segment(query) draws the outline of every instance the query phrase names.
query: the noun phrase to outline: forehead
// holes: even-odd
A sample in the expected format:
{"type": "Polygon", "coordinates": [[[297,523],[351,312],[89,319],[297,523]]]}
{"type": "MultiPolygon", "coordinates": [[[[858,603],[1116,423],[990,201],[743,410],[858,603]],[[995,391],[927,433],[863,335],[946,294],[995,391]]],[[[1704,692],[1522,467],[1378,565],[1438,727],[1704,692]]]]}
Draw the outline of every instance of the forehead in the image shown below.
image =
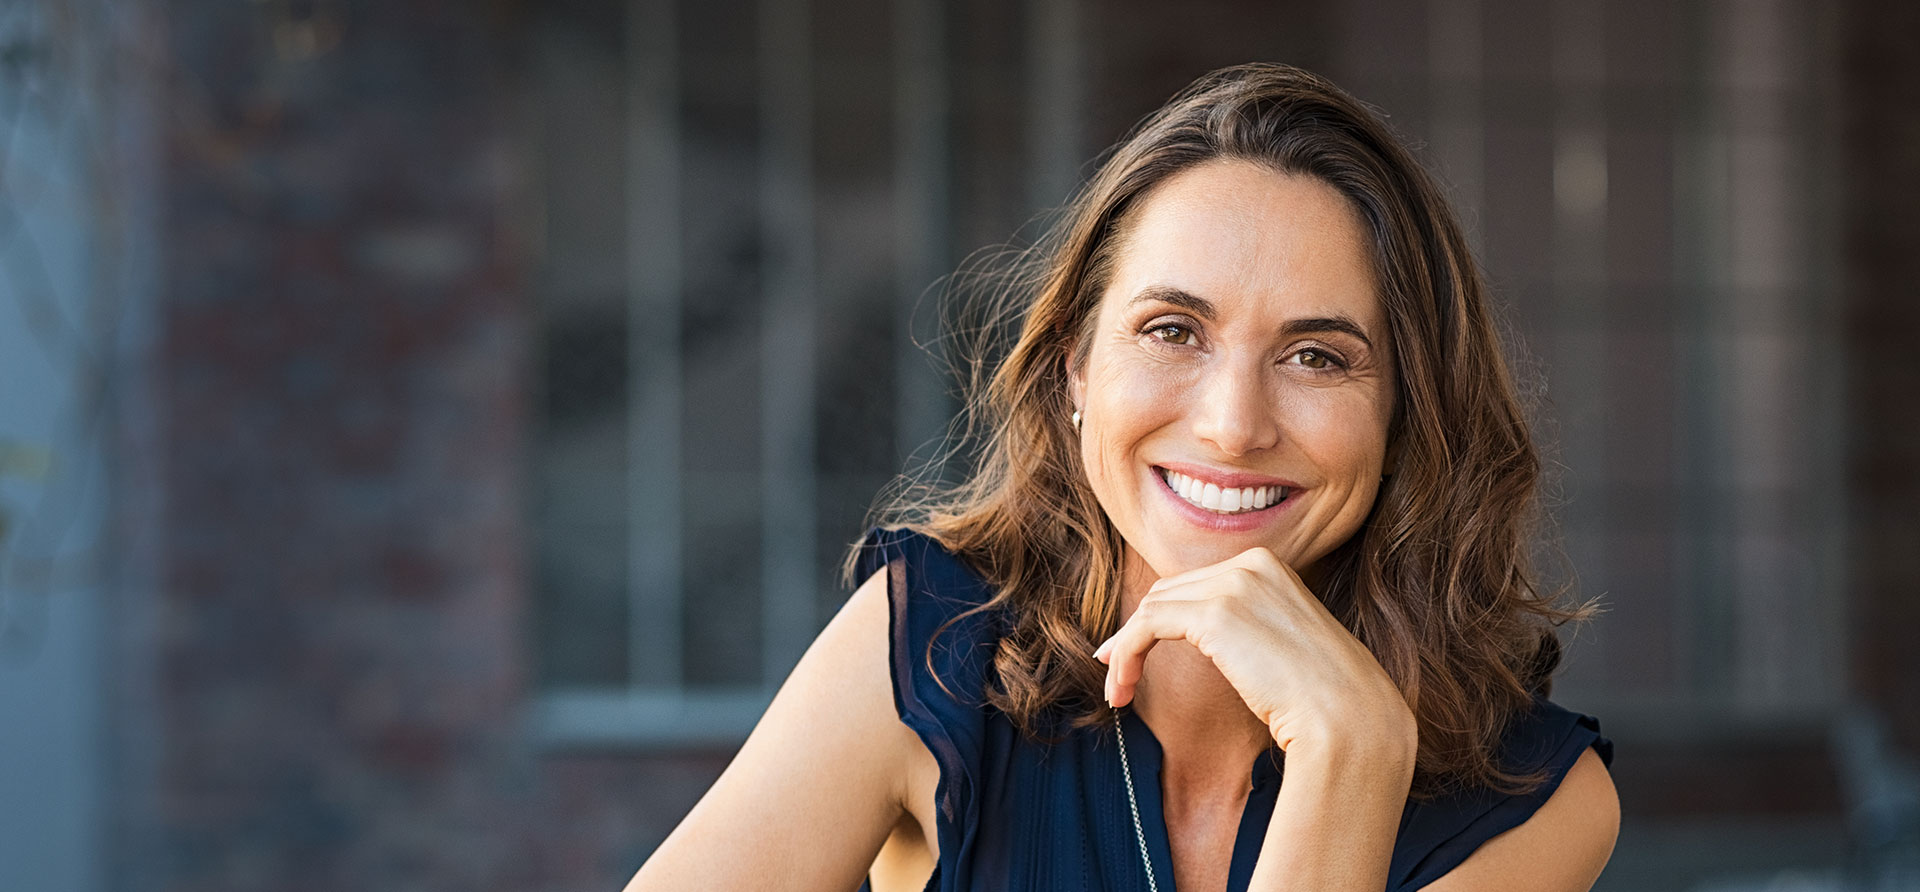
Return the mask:
{"type": "Polygon", "coordinates": [[[1147,286],[1173,286],[1210,300],[1225,315],[1277,319],[1343,314],[1375,332],[1382,325],[1368,237],[1357,211],[1341,193],[1319,178],[1281,172],[1248,161],[1212,161],[1174,174],[1148,193],[1125,227],[1104,304],[1123,305],[1147,286]]]}

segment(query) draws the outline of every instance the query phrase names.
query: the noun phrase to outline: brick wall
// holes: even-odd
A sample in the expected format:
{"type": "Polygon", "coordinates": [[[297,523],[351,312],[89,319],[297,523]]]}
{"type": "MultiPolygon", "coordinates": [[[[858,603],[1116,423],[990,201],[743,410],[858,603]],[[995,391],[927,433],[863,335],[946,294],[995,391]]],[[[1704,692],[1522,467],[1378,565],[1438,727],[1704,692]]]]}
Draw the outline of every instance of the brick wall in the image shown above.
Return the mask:
{"type": "Polygon", "coordinates": [[[493,81],[501,63],[488,19],[443,2],[248,4],[183,0],[169,10],[162,296],[165,579],[155,648],[159,746],[152,784],[161,865],[131,865],[128,874],[161,889],[522,888],[537,874],[525,830],[538,785],[516,722],[524,687],[522,535],[516,499],[525,401],[520,382],[526,310],[508,204],[513,193],[493,81]]]}

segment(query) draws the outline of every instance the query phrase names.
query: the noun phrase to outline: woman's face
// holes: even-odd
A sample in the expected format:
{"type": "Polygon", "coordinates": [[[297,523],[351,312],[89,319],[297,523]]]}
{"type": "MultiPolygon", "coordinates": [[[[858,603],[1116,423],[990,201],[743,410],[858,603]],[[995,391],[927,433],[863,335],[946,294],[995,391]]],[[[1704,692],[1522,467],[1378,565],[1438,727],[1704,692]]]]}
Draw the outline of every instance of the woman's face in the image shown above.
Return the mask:
{"type": "Polygon", "coordinates": [[[1083,368],[1070,374],[1073,400],[1082,413],[1081,450],[1094,492],[1129,547],[1129,570],[1143,561],[1159,577],[1222,561],[1254,546],[1266,546],[1312,584],[1314,564],[1355,533],[1371,510],[1385,466],[1395,390],[1393,361],[1362,222],[1345,197],[1320,179],[1282,173],[1244,161],[1213,161],[1179,172],[1147,193],[1121,238],[1111,283],[1102,296],[1083,368]]]}

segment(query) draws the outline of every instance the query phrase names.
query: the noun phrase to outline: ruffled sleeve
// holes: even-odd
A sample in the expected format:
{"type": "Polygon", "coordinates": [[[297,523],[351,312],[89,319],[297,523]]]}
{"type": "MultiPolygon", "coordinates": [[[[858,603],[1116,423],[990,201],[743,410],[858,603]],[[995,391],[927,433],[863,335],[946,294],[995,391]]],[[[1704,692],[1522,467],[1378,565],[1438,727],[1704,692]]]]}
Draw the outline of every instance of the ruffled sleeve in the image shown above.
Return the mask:
{"type": "Polygon", "coordinates": [[[956,876],[950,865],[967,863],[978,823],[977,800],[987,721],[983,692],[1000,626],[994,614],[966,612],[989,599],[992,593],[981,578],[932,539],[912,530],[875,529],[862,538],[856,570],[861,581],[885,567],[890,608],[889,650],[895,710],[904,724],[914,731],[935,757],[941,771],[936,791],[939,859],[932,888],[965,888],[965,878],[956,876]]]}
{"type": "Polygon", "coordinates": [[[1509,771],[1526,772],[1545,768],[1547,780],[1533,792],[1522,795],[1502,795],[1484,790],[1469,791],[1421,803],[1409,803],[1404,814],[1391,870],[1389,890],[1413,890],[1425,886],[1462,863],[1484,842],[1527,821],[1552,795],[1585,750],[1592,747],[1606,765],[1612,765],[1613,743],[1601,734],[1597,718],[1564,709],[1543,698],[1536,698],[1533,708],[1516,721],[1503,740],[1501,762],[1509,771]]]}

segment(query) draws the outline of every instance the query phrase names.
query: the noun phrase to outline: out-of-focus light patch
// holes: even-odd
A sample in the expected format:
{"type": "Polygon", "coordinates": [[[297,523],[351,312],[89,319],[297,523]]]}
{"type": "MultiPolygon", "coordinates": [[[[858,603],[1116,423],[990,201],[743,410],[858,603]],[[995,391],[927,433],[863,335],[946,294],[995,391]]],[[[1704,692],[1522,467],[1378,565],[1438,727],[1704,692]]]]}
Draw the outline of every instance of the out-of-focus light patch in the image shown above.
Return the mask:
{"type": "Polygon", "coordinates": [[[287,11],[290,7],[281,5],[281,14],[274,23],[272,31],[275,51],[283,61],[304,61],[313,59],[337,47],[346,30],[340,17],[323,10],[304,16],[296,16],[287,11]]]}
{"type": "Polygon", "coordinates": [[[1606,152],[1603,145],[1594,134],[1567,135],[1556,143],[1554,159],[1554,201],[1561,214],[1566,216],[1585,217],[1604,210],[1608,184],[1606,152]]]}
{"type": "Polygon", "coordinates": [[[53,462],[52,452],[47,449],[16,441],[0,439],[0,476],[12,476],[30,479],[42,479],[50,474],[53,462]]]}

